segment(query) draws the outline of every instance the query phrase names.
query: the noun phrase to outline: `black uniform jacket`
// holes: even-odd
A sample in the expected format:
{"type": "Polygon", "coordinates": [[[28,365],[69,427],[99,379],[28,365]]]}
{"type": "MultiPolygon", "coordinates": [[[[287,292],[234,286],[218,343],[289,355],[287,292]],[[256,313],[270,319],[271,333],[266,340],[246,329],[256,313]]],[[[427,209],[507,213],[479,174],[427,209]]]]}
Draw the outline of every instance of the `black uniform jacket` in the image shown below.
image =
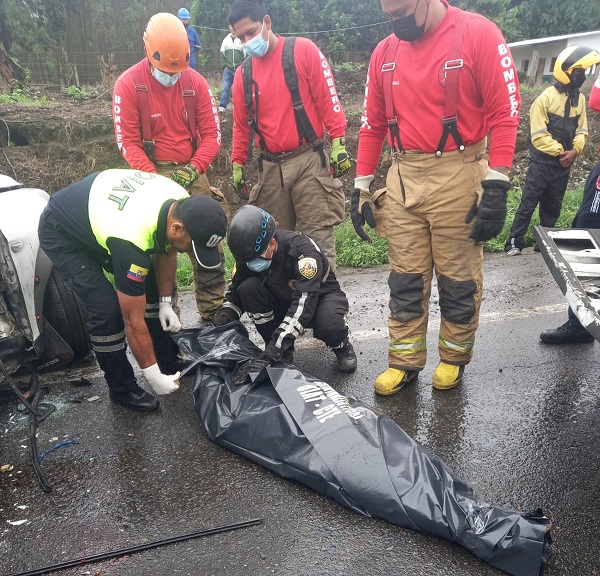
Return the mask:
{"type": "Polygon", "coordinates": [[[276,230],[275,237],[278,246],[268,270],[260,273],[253,272],[244,264],[237,265],[232,276],[232,281],[226,293],[224,306],[235,309],[240,317],[245,311],[236,288],[249,277],[260,277],[263,284],[274,297],[276,310],[287,309],[286,315],[273,335],[267,353],[273,345],[275,356],[283,347],[283,340],[292,341],[308,327],[314,315],[320,297],[333,291],[341,291],[338,281],[330,268],[327,258],[313,240],[302,234],[285,230],[276,230]]]}

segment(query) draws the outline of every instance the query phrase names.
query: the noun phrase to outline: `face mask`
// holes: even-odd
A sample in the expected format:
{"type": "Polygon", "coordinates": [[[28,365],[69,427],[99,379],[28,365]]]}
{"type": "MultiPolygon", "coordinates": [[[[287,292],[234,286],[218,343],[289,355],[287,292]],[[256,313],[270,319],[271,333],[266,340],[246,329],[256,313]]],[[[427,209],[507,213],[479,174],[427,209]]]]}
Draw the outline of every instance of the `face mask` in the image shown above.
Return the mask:
{"type": "Polygon", "coordinates": [[[244,53],[250,56],[259,58],[263,56],[267,53],[269,44],[268,45],[268,41],[264,40],[262,34],[264,30],[264,19],[263,24],[260,33],[250,40],[243,45],[244,53]]]}
{"type": "Polygon", "coordinates": [[[570,87],[579,89],[582,86],[586,79],[586,75],[584,74],[580,74],[578,75],[571,75],[571,81],[569,85],[570,87]]]}
{"type": "Polygon", "coordinates": [[[427,5],[427,10],[424,22],[419,26],[417,26],[415,16],[418,5],[418,0],[414,11],[411,15],[391,21],[394,33],[400,40],[411,42],[420,38],[424,33],[426,20],[428,13],[429,5],[427,5]]]}
{"type": "Polygon", "coordinates": [[[175,85],[180,77],[182,73],[176,73],[171,76],[167,73],[161,71],[154,67],[153,66],[152,73],[153,77],[162,85],[166,87],[171,87],[175,85]]]}
{"type": "Polygon", "coordinates": [[[267,260],[263,258],[258,258],[246,263],[247,267],[254,272],[261,272],[267,270],[271,264],[271,260],[267,260]]]}

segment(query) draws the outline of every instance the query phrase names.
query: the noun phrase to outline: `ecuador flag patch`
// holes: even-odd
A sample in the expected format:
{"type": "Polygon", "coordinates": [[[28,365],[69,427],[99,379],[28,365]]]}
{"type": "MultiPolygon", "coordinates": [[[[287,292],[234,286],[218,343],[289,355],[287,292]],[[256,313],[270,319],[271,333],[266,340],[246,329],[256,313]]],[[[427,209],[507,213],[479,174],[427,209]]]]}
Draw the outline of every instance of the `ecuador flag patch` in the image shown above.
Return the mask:
{"type": "Polygon", "coordinates": [[[145,268],[132,264],[129,269],[127,274],[127,278],[134,281],[144,283],[148,274],[150,269],[145,268]]]}

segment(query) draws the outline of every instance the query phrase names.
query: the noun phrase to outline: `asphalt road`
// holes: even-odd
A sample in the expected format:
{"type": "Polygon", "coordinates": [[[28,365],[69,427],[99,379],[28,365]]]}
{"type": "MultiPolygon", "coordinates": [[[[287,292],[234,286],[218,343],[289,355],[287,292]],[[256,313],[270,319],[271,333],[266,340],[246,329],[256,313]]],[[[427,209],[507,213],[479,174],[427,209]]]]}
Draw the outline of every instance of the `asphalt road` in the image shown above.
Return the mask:
{"type": "MultiPolygon", "coordinates": [[[[14,573],[207,528],[262,517],[261,525],[63,571],[62,575],[313,575],[489,576],[502,574],[456,545],[354,513],[292,481],[286,480],[210,442],[192,408],[193,377],[185,377],[180,392],[162,399],[160,411],[147,415],[134,414],[110,403],[106,388],[92,360],[65,371],[43,377],[57,410],[39,428],[38,442],[42,452],[65,440],[76,440],[49,453],[42,463],[54,492],[43,494],[28,462],[26,418],[5,386],[0,386],[0,465],[13,465],[13,470],[0,473],[0,575],[14,573]],[[79,388],[73,382],[85,375],[93,385],[79,388]]],[[[546,574],[553,576],[586,576],[600,574],[600,506],[598,481],[600,464],[599,344],[548,347],[539,341],[539,331],[564,323],[567,308],[540,255],[527,252],[519,257],[490,256],[485,262],[485,290],[475,356],[460,387],[444,392],[432,390],[431,377],[436,366],[439,313],[436,294],[432,295],[428,363],[417,382],[394,397],[380,398],[373,393],[374,378],[387,367],[387,274],[384,268],[342,271],[338,276],[352,306],[349,319],[360,368],[350,377],[336,373],[333,353],[306,335],[296,345],[296,365],[336,387],[340,393],[358,398],[391,417],[426,448],[439,456],[458,476],[475,487],[489,504],[525,510],[541,507],[554,520],[554,540],[546,574]]],[[[197,321],[189,293],[183,297],[183,325],[193,327],[197,321]]]]}

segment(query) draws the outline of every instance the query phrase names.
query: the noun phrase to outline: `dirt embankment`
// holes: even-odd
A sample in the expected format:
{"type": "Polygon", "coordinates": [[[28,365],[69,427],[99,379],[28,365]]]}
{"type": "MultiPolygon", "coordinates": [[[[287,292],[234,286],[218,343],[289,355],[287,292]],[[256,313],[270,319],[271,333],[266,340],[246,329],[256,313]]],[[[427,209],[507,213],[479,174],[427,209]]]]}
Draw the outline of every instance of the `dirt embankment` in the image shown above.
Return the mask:
{"type": "MultiPolygon", "coordinates": [[[[127,167],[117,150],[114,139],[111,112],[111,93],[109,91],[95,99],[75,102],[57,93],[44,93],[49,103],[41,107],[0,104],[0,172],[11,176],[30,187],[39,187],[51,193],[95,171],[113,167],[127,167]]],[[[365,76],[363,72],[340,72],[335,73],[341,99],[344,104],[348,121],[347,138],[349,154],[355,159],[365,76]]],[[[208,174],[211,183],[221,189],[231,202],[238,201],[230,186],[231,166],[230,162],[232,115],[229,109],[223,116],[223,145],[208,174]]],[[[572,171],[570,188],[582,184],[591,168],[599,158],[597,149],[600,144],[600,115],[589,111],[590,143],[572,171]]],[[[524,92],[521,125],[512,175],[523,183],[527,167],[526,136],[528,132],[528,112],[535,95],[524,92]]],[[[343,178],[347,194],[351,193],[354,176],[352,172],[343,178]]],[[[207,78],[212,86],[219,86],[220,80],[217,76],[207,78]]],[[[383,183],[384,166],[378,172],[377,187],[383,183]]]]}

